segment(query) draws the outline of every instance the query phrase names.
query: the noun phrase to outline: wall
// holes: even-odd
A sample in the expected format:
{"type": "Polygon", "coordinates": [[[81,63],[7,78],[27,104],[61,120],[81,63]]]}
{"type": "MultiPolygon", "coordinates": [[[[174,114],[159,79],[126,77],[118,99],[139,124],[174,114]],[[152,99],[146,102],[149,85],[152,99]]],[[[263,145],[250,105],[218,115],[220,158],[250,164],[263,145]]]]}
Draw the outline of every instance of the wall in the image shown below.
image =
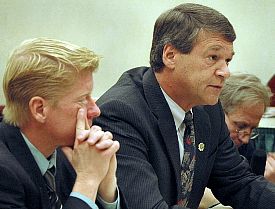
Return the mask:
{"type": "MultiPolygon", "coordinates": [[[[236,54],[230,65],[231,71],[243,71],[253,73],[260,77],[265,84],[275,71],[275,46],[274,42],[275,32],[275,2],[271,0],[203,0],[199,1],[167,0],[80,0],[0,0],[0,74],[1,80],[4,70],[6,61],[11,50],[25,39],[37,37],[50,37],[65,40],[79,45],[88,47],[103,56],[98,72],[95,75],[95,82],[94,95],[99,96],[113,84],[114,84],[121,74],[121,73],[130,68],[142,65],[148,65],[149,61],[149,52],[151,43],[153,26],[156,19],[162,12],[178,4],[185,2],[193,2],[203,4],[212,7],[225,14],[234,26],[237,34],[237,39],[234,46],[236,54]]],[[[0,103],[4,102],[1,86],[0,91],[0,103]]]]}

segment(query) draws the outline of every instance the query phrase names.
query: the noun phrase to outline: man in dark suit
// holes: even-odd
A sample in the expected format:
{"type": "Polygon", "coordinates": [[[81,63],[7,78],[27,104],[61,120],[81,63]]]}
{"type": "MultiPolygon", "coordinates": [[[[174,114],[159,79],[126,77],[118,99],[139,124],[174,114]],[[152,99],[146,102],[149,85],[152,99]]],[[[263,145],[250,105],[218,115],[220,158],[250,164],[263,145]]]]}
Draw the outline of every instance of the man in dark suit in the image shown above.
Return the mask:
{"type": "Polygon", "coordinates": [[[238,153],[232,141],[229,136],[229,132],[224,121],[224,114],[218,98],[225,80],[229,75],[228,65],[233,56],[233,42],[235,38],[235,31],[225,16],[210,8],[194,4],[182,4],[162,14],[155,23],[150,60],[151,67],[141,67],[130,70],[124,73],[116,84],[107,91],[97,102],[101,110],[101,116],[93,122],[112,132],[115,139],[119,141],[121,146],[117,155],[118,159],[118,183],[131,209],[164,209],[197,208],[206,186],[211,188],[216,197],[224,204],[233,206],[234,209],[269,209],[275,207],[275,186],[250,172],[249,166],[238,153]],[[184,119],[186,115],[190,116],[190,110],[194,119],[188,124],[189,119],[184,119]]]}
{"type": "MultiPolygon", "coordinates": [[[[270,165],[269,162],[274,163],[275,162],[271,154],[268,158],[267,163],[265,163],[266,156],[264,150],[256,150],[256,148],[253,141],[258,134],[256,129],[263,115],[270,103],[270,99],[271,93],[269,88],[261,82],[259,78],[252,74],[242,73],[231,74],[231,75],[225,82],[219,97],[225,116],[225,121],[228,127],[230,134],[230,136],[235,145],[238,149],[239,153],[247,159],[251,166],[252,171],[255,173],[264,175],[266,179],[275,184],[274,177],[275,179],[275,172],[273,171],[275,167],[270,165]],[[251,165],[251,159],[254,159],[251,165]],[[264,168],[265,165],[267,165],[265,170],[264,168]]],[[[200,205],[199,209],[206,209],[212,206],[216,205],[216,208],[229,207],[221,206],[209,189],[206,189],[200,205]]]]}
{"type": "Polygon", "coordinates": [[[88,49],[79,47],[66,42],[43,38],[39,38],[25,42],[14,51],[8,62],[3,81],[3,86],[6,99],[6,105],[4,109],[4,121],[0,125],[0,208],[56,209],[61,208],[65,209],[76,208],[88,209],[107,208],[125,208],[124,203],[118,193],[115,174],[116,170],[116,158],[115,154],[119,147],[119,143],[113,140],[112,133],[102,131],[99,126],[92,126],[92,120],[99,115],[100,111],[91,96],[93,81],[92,74],[98,65],[99,57],[88,49]]]}

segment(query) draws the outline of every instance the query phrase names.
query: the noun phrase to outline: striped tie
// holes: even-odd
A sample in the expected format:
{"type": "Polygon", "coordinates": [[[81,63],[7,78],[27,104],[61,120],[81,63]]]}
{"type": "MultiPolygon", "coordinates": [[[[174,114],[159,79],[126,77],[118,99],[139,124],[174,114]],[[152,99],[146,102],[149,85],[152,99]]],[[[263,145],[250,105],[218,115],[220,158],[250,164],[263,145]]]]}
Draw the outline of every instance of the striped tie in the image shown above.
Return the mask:
{"type": "Polygon", "coordinates": [[[183,123],[185,124],[185,128],[183,140],[184,148],[184,153],[181,168],[181,190],[182,188],[181,200],[179,201],[179,205],[183,206],[187,206],[189,198],[192,188],[194,172],[195,161],[195,137],[193,121],[192,114],[189,110],[185,116],[183,123]]]}
{"type": "Polygon", "coordinates": [[[51,209],[58,209],[62,208],[62,205],[60,200],[57,195],[56,190],[55,179],[55,175],[54,177],[55,169],[53,165],[52,167],[48,169],[44,175],[45,183],[46,181],[47,190],[49,198],[51,209]]]}

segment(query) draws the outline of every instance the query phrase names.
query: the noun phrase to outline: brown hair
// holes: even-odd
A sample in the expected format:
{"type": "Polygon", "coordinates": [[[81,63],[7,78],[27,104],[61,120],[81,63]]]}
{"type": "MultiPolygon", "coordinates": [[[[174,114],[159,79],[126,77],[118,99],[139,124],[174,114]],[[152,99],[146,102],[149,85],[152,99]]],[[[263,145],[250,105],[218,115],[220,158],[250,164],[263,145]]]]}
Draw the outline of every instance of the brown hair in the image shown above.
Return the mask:
{"type": "Polygon", "coordinates": [[[162,59],[162,55],[164,46],[169,43],[179,50],[183,53],[189,53],[192,49],[198,35],[201,30],[214,33],[219,34],[226,40],[232,42],[235,40],[236,36],[233,27],[226,17],[217,11],[211,8],[202,5],[196,4],[188,3],[186,4],[182,4],[174,8],[163,13],[156,21],[154,28],[152,45],[150,55],[150,63],[152,68],[156,71],[160,70],[164,65],[162,59]]]}

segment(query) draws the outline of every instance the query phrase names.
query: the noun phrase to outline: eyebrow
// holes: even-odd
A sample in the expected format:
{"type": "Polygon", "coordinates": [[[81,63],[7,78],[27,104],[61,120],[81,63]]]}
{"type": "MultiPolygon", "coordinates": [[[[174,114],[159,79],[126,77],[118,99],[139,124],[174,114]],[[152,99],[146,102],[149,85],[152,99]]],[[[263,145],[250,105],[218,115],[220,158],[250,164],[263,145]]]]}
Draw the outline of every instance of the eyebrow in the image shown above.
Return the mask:
{"type": "Polygon", "coordinates": [[[88,93],[84,93],[78,96],[77,99],[80,99],[88,96],[92,96],[92,92],[86,92],[88,93]]]}
{"type": "Polygon", "coordinates": [[[249,124],[245,122],[238,121],[234,121],[234,123],[237,125],[244,126],[246,126],[244,127],[249,126],[249,124]]]}
{"type": "Polygon", "coordinates": [[[239,126],[237,127],[241,126],[241,129],[251,128],[252,129],[257,128],[257,126],[252,126],[249,124],[245,122],[238,122],[234,121],[235,126],[239,126]]]}
{"type": "MultiPolygon", "coordinates": [[[[214,45],[216,46],[212,46],[207,50],[212,51],[210,50],[218,51],[224,48],[218,45],[214,45]]],[[[233,50],[231,54],[233,57],[235,54],[235,53],[233,50]]]]}

